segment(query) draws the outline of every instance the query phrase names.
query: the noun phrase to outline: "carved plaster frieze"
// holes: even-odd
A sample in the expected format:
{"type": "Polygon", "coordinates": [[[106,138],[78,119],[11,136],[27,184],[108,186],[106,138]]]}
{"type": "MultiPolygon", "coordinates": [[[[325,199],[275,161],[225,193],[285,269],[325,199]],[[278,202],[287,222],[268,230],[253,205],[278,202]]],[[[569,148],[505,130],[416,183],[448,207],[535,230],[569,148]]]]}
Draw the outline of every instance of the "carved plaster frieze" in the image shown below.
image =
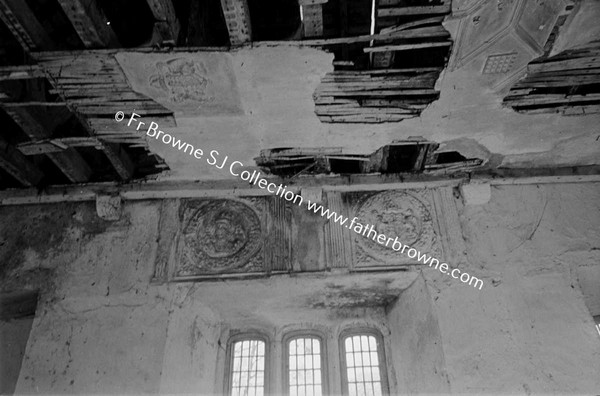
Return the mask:
{"type": "Polygon", "coordinates": [[[422,253],[454,266],[459,266],[465,262],[465,249],[457,209],[457,200],[450,186],[431,189],[391,189],[379,191],[327,191],[327,200],[329,208],[350,218],[344,226],[330,220],[326,226],[327,264],[329,268],[347,268],[351,270],[365,270],[371,268],[390,268],[409,265],[424,265],[416,259],[392,249],[391,243],[387,247],[373,239],[373,232],[369,238],[368,231],[358,229],[354,226],[358,223],[365,227],[372,227],[377,233],[393,239],[397,237],[399,242],[414,248],[422,253]],[[356,216],[352,229],[347,224],[356,216]]]}
{"type": "Polygon", "coordinates": [[[265,234],[264,214],[265,208],[264,198],[250,198],[245,200],[231,199],[215,199],[193,200],[186,201],[180,211],[181,227],[178,250],[174,276],[178,278],[200,275],[246,272],[261,272],[265,270],[264,255],[263,247],[265,234]]]}
{"type": "MultiPolygon", "coordinates": [[[[379,234],[383,234],[389,238],[397,238],[401,243],[413,247],[424,254],[439,254],[438,233],[435,229],[429,192],[416,190],[409,191],[395,190],[391,190],[365,195],[357,199],[353,212],[362,224],[372,226],[379,234]]],[[[401,264],[416,263],[416,260],[410,258],[378,243],[371,238],[353,232],[355,251],[354,261],[356,266],[369,266],[385,264],[401,264]]]]}

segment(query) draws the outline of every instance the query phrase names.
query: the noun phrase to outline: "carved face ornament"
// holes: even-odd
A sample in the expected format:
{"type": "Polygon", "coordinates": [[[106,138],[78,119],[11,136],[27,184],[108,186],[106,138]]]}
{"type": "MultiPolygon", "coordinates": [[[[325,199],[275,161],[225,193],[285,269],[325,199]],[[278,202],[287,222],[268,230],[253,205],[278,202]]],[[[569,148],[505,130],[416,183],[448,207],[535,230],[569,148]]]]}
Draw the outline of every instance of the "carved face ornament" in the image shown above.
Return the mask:
{"type": "Polygon", "coordinates": [[[183,231],[183,251],[182,262],[178,274],[183,275],[206,273],[224,272],[242,270],[250,263],[262,246],[262,229],[261,222],[256,212],[249,206],[239,201],[223,199],[200,201],[200,205],[189,209],[189,220],[183,231]]]}
{"type": "Polygon", "coordinates": [[[244,247],[248,239],[247,233],[242,224],[234,221],[228,215],[216,220],[213,224],[206,224],[202,237],[207,242],[203,249],[210,257],[226,257],[235,254],[244,247]]]}

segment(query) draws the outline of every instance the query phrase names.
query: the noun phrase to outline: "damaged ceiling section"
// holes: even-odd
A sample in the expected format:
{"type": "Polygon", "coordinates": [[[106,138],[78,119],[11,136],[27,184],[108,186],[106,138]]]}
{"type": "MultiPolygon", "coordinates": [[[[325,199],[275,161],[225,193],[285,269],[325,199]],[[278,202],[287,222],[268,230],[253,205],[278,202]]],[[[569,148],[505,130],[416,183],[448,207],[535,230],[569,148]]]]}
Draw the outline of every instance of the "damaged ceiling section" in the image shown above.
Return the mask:
{"type": "Polygon", "coordinates": [[[266,172],[284,177],[292,177],[304,174],[310,175],[325,174],[363,174],[376,173],[387,174],[420,173],[431,175],[448,174],[473,170],[483,165],[484,160],[479,158],[467,158],[456,151],[438,151],[440,144],[418,137],[413,137],[406,140],[397,140],[380,148],[369,155],[344,153],[341,148],[281,148],[262,150],[259,157],[255,158],[256,163],[266,172]]]}
{"type": "Polygon", "coordinates": [[[161,172],[167,166],[161,158],[150,152],[146,140],[139,135],[131,136],[114,131],[114,114],[127,103],[137,107],[143,112],[174,124],[172,112],[140,94],[133,92],[125,80],[123,73],[111,56],[70,56],[65,59],[58,57],[44,60],[45,70],[38,66],[4,67],[0,73],[0,120],[3,126],[0,136],[0,188],[30,187],[35,186],[39,188],[49,185],[112,181],[129,181],[161,172]],[[69,63],[69,72],[62,70],[65,63],[69,63]]]}
{"type": "Polygon", "coordinates": [[[584,159],[575,156],[572,142],[560,133],[567,129],[575,137],[594,124],[593,115],[571,121],[523,117],[501,107],[500,102],[520,113],[557,113],[561,115],[600,114],[600,43],[583,36],[574,47],[565,33],[572,24],[570,1],[554,0],[538,5],[520,0],[504,2],[449,0],[133,0],[127,2],[91,0],[86,2],[61,0],[0,0],[0,185],[1,189],[104,182],[120,183],[153,179],[176,180],[217,179],[224,175],[206,173],[198,161],[183,162],[179,152],[157,140],[149,141],[140,131],[114,121],[116,111],[134,112],[199,148],[209,142],[221,151],[233,140],[230,157],[247,164],[260,152],[255,164],[275,175],[290,177],[299,174],[450,174],[462,171],[495,169],[502,165],[528,167],[541,149],[548,160],[540,164],[549,167],[562,157],[561,166],[597,164],[591,145],[579,138],[578,144],[591,151],[584,159]],[[440,148],[437,143],[469,138],[496,153],[494,159],[459,148],[440,148]],[[562,39],[566,43],[551,57],[549,51],[562,39]],[[522,38],[515,44],[504,39],[516,35],[522,38]],[[423,113],[435,101],[435,108],[423,113]],[[418,134],[427,138],[406,138],[418,134]]]}
{"type": "Polygon", "coordinates": [[[574,49],[566,50],[552,57],[538,59],[528,64],[527,69],[527,75],[514,85],[504,100],[504,105],[512,107],[516,112],[533,114],[540,113],[560,113],[566,115],[587,114],[600,113],[600,40],[596,40],[574,49]]]}
{"type": "Polygon", "coordinates": [[[334,53],[334,71],[325,75],[314,94],[316,114],[323,123],[373,123],[396,122],[419,116],[428,105],[439,98],[439,91],[435,91],[435,83],[448,61],[452,44],[450,34],[442,25],[443,20],[451,11],[451,1],[426,1],[382,0],[373,16],[370,31],[360,32],[367,35],[343,39],[347,32],[342,25],[339,39],[321,40],[324,48],[334,53]]]}

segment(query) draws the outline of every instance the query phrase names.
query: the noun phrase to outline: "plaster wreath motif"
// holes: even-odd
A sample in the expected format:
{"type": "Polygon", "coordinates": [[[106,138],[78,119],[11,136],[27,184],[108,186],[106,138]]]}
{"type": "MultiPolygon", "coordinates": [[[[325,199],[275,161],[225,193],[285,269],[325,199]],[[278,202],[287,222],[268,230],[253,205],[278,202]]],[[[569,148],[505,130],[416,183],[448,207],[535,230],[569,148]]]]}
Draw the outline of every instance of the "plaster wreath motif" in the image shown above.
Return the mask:
{"type": "MultiPolygon", "coordinates": [[[[435,234],[431,215],[426,203],[415,195],[400,191],[386,191],[371,196],[365,200],[358,208],[356,215],[363,224],[371,224],[378,233],[393,238],[397,237],[403,243],[424,252],[430,252],[435,242],[435,234]]],[[[389,262],[398,262],[398,253],[387,247],[383,246],[370,238],[359,236],[358,243],[365,252],[371,256],[389,262]]]]}

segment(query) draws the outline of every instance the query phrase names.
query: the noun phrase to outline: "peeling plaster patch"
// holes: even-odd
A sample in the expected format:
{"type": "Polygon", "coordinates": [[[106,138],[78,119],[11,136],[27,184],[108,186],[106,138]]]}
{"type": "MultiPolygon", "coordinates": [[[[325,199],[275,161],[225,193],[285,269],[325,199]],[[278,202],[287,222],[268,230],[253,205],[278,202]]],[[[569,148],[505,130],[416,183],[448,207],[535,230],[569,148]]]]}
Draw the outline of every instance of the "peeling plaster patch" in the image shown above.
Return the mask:
{"type": "Polygon", "coordinates": [[[326,288],[322,291],[317,292],[313,295],[307,298],[307,305],[316,309],[331,309],[360,308],[374,307],[375,308],[383,308],[397,300],[398,297],[403,290],[399,288],[390,288],[391,280],[382,279],[369,288],[355,283],[351,285],[343,285],[331,283],[326,283],[326,288]]]}
{"type": "Polygon", "coordinates": [[[92,203],[72,203],[59,206],[31,206],[24,210],[15,211],[8,207],[0,207],[0,217],[3,221],[0,225],[0,279],[3,290],[8,290],[12,287],[20,288],[25,287],[44,288],[49,286],[48,279],[53,272],[53,268],[44,268],[52,265],[51,259],[69,250],[69,244],[80,242],[82,237],[87,237],[105,232],[108,223],[97,218],[94,207],[92,203]],[[13,231],[14,224],[22,224],[17,233],[13,231]]]}
{"type": "Polygon", "coordinates": [[[478,158],[484,161],[482,165],[485,165],[492,158],[493,154],[490,150],[475,139],[469,138],[458,138],[442,142],[437,150],[440,152],[457,151],[466,158],[478,158]]]}

